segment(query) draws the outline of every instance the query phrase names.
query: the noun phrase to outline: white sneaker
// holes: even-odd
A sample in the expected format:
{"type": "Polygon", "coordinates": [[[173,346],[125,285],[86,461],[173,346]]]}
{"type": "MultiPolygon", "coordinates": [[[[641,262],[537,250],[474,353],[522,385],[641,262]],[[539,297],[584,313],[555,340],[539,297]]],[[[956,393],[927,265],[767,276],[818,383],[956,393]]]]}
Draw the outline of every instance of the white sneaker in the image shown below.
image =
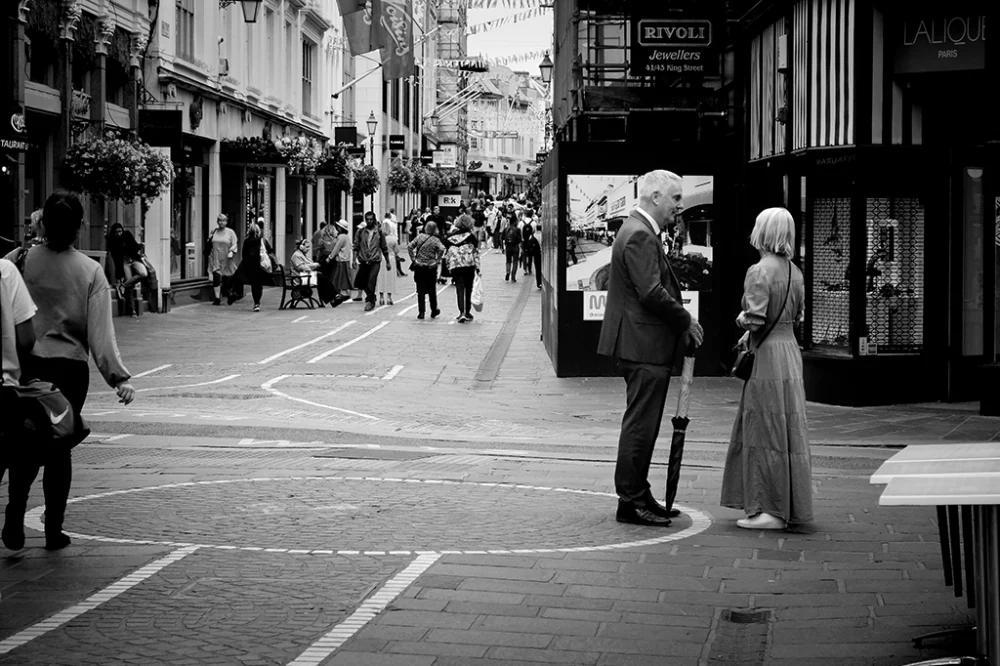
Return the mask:
{"type": "Polygon", "coordinates": [[[785,520],[767,513],[761,512],[754,516],[738,520],[737,525],[742,528],[749,529],[776,530],[782,530],[786,528],[787,524],[785,520]]]}

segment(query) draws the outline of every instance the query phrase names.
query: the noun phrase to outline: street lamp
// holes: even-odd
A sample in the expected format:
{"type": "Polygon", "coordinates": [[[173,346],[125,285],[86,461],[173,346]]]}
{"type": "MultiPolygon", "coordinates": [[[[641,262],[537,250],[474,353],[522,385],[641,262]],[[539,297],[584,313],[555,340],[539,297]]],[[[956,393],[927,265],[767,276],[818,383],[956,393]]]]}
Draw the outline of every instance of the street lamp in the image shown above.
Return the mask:
{"type": "Polygon", "coordinates": [[[542,61],[538,66],[541,74],[542,82],[546,85],[550,83],[554,65],[549,56],[549,52],[546,52],[542,61]]]}
{"type": "Polygon", "coordinates": [[[219,0],[219,5],[220,9],[224,9],[237,2],[241,2],[245,23],[256,23],[261,4],[264,0],[219,0]]]}
{"type": "MultiPolygon", "coordinates": [[[[369,136],[370,146],[371,164],[374,168],[374,138],[378,123],[373,110],[371,111],[369,117],[366,122],[369,136]]],[[[374,192],[371,195],[371,203],[370,210],[374,211],[374,192]]]]}

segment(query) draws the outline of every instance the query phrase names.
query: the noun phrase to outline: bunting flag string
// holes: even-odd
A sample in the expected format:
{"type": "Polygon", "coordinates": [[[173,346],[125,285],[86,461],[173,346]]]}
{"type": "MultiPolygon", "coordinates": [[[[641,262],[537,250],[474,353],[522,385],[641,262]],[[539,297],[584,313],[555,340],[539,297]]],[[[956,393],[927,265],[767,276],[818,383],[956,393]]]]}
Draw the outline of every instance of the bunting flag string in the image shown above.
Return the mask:
{"type": "Polygon", "coordinates": [[[468,0],[468,9],[488,9],[499,8],[520,9],[541,7],[541,0],[468,0]]]}
{"type": "Polygon", "coordinates": [[[465,34],[477,34],[541,16],[544,14],[546,8],[537,7],[514,14],[478,24],[469,25],[465,29],[465,34]]]}
{"type": "Polygon", "coordinates": [[[514,55],[494,57],[477,57],[461,59],[438,59],[434,61],[437,66],[447,68],[472,69],[478,69],[484,66],[504,66],[512,64],[534,61],[540,61],[548,51],[542,50],[537,50],[514,55]]]}

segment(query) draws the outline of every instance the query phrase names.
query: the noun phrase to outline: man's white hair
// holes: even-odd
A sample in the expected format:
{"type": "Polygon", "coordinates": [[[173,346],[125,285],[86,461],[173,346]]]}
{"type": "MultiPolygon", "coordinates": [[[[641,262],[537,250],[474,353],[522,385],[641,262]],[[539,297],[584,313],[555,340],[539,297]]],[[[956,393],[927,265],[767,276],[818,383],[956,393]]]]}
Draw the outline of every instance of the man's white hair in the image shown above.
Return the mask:
{"type": "Polygon", "coordinates": [[[640,180],[638,193],[640,199],[651,199],[655,192],[666,195],[671,184],[675,182],[679,188],[682,182],[681,177],[672,172],[664,170],[654,170],[642,176],[640,180]]]}

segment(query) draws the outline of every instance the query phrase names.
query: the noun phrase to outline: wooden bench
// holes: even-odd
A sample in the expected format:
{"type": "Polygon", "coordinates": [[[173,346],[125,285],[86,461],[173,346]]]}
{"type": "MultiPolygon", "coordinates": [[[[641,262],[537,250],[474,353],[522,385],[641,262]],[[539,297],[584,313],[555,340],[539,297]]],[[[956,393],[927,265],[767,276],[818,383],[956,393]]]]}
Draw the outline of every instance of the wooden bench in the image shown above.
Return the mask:
{"type": "Polygon", "coordinates": [[[279,310],[294,309],[301,304],[310,310],[322,306],[320,302],[316,297],[316,285],[310,281],[311,276],[304,276],[287,273],[282,265],[278,264],[273,273],[276,285],[281,286],[282,294],[279,310]]]}

